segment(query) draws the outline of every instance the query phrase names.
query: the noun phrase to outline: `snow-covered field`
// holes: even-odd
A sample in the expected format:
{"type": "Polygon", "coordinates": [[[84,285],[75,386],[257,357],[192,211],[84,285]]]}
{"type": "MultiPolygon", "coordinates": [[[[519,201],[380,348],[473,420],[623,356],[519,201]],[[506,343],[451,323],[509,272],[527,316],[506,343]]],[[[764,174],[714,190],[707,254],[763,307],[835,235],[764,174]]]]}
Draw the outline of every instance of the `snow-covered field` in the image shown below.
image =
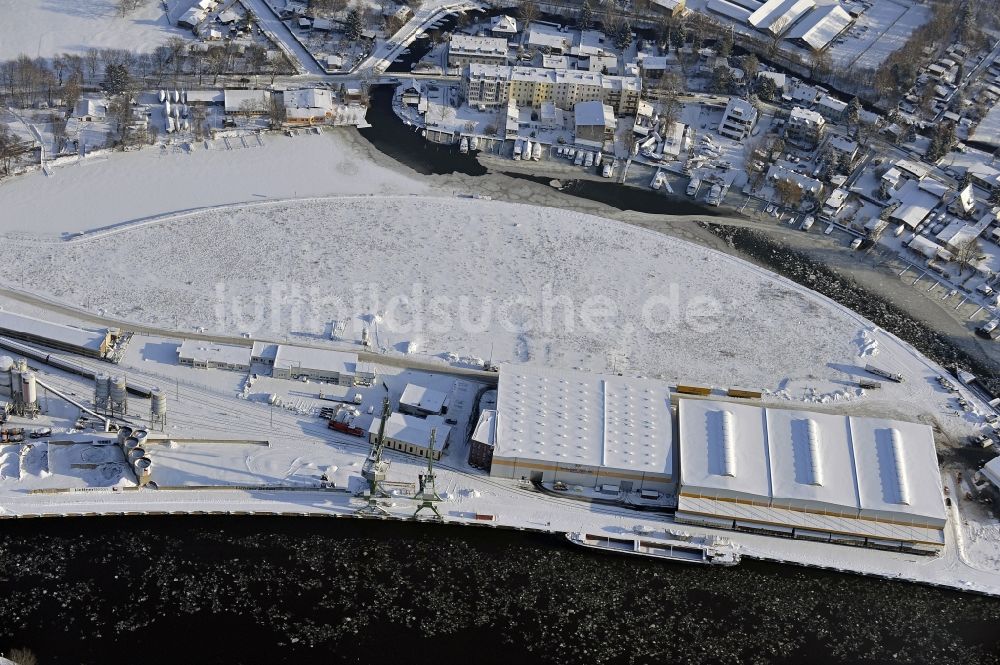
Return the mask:
{"type": "MultiPolygon", "coordinates": [[[[778,399],[851,403],[862,410],[910,419],[928,413],[954,434],[968,433],[980,419],[957,411],[933,379],[939,371],[914,351],[852,313],[800,287],[732,257],[644,229],[573,212],[465,199],[347,197],[323,200],[267,203],[208,211],[44,247],[39,259],[46,273],[31,289],[48,297],[117,318],[172,328],[294,339],[322,344],[334,330],[342,348],[357,348],[366,326],[379,350],[398,357],[412,354],[468,363],[491,355],[496,362],[532,363],[597,371],[613,370],[702,385],[763,389],[778,399]],[[857,385],[867,361],[906,376],[906,381],[863,396],[857,385]]],[[[17,287],[22,274],[17,262],[0,267],[0,280],[17,287]]],[[[9,246],[34,251],[35,242],[14,239],[9,246]]]]}
{"type": "Polygon", "coordinates": [[[903,0],[881,0],[871,6],[844,35],[845,41],[841,44],[832,44],[830,48],[831,59],[834,64],[845,69],[858,68],[868,70],[877,69],[888,55],[902,47],[914,31],[929,20],[931,14],[928,7],[903,0]]]}
{"type": "Polygon", "coordinates": [[[261,136],[263,147],[252,138],[245,149],[238,139],[229,141],[236,148],[228,151],[219,140],[209,149],[202,143],[150,148],[135,152],[97,155],[54,168],[51,178],[38,171],[4,182],[0,188],[0,233],[13,232],[52,236],[106,227],[128,221],[175,211],[266,199],[353,194],[403,194],[427,192],[429,185],[373,163],[337,129],[322,134],[289,137],[274,134],[261,136]]]}
{"type": "Polygon", "coordinates": [[[90,48],[115,48],[138,52],[147,52],[164,43],[172,36],[190,37],[191,33],[170,25],[159,0],[145,0],[136,11],[123,18],[119,15],[115,0],[0,0],[0,16],[5,17],[0,23],[0,60],[13,59],[24,53],[30,57],[51,57],[62,53],[83,54],[90,48]]]}

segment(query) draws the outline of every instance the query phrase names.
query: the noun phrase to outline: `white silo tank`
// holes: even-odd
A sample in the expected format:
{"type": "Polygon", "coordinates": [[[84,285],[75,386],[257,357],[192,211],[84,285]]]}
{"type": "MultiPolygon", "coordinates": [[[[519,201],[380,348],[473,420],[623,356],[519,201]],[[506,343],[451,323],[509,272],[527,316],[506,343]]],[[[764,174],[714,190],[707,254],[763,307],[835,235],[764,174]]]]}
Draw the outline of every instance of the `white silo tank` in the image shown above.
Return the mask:
{"type": "Polygon", "coordinates": [[[131,451],[138,447],[138,442],[135,438],[130,436],[124,441],[123,448],[123,452],[127,455],[131,453],[131,451]]]}
{"type": "Polygon", "coordinates": [[[110,397],[110,377],[106,374],[101,373],[96,375],[95,380],[95,396],[98,403],[106,402],[110,397]]]}
{"type": "Polygon", "coordinates": [[[133,433],[133,438],[137,441],[138,447],[144,447],[148,439],[148,432],[145,430],[138,430],[133,433]]]}
{"type": "Polygon", "coordinates": [[[166,394],[161,388],[155,388],[151,390],[151,412],[153,415],[163,417],[167,412],[166,394]]]}
{"type": "Polygon", "coordinates": [[[143,457],[136,460],[133,466],[140,485],[146,485],[151,477],[152,460],[147,457],[143,457]]]}
{"type": "Polygon", "coordinates": [[[124,446],[127,440],[131,438],[133,431],[131,427],[124,426],[119,429],[117,435],[117,441],[119,446],[124,446]]]}
{"type": "Polygon", "coordinates": [[[126,380],[124,376],[116,376],[111,379],[110,388],[110,395],[113,402],[124,402],[126,399],[126,380]]]}
{"type": "Polygon", "coordinates": [[[13,366],[13,359],[8,356],[0,356],[0,393],[7,394],[11,394],[11,370],[13,366]]]}
{"type": "Polygon", "coordinates": [[[21,389],[22,401],[26,404],[32,405],[37,403],[37,391],[36,378],[34,372],[27,372],[21,375],[21,389]]]}
{"type": "Polygon", "coordinates": [[[136,447],[127,452],[127,459],[130,464],[134,465],[136,461],[146,456],[144,448],[136,447]]]}

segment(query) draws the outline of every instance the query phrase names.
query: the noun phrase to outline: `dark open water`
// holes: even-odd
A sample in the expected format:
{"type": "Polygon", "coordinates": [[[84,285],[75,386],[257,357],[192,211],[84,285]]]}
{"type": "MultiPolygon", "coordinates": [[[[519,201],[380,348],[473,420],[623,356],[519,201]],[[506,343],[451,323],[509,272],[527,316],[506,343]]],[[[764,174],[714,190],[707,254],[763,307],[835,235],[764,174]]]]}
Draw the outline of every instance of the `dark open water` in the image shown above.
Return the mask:
{"type": "Polygon", "coordinates": [[[0,649],[29,646],[43,663],[424,663],[433,660],[448,663],[961,663],[965,665],[1000,662],[1000,601],[904,584],[753,562],[733,569],[711,569],[625,557],[601,556],[567,546],[557,537],[466,527],[317,518],[221,517],[8,520],[0,523],[0,649]]]}

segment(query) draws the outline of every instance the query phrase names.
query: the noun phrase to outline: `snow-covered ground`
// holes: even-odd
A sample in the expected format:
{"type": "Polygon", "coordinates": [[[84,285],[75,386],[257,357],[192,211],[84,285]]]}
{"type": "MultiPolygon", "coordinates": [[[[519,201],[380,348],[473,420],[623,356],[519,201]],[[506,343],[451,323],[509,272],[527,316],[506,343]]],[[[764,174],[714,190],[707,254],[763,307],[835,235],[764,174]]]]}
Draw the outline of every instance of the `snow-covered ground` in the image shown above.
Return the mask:
{"type": "MultiPolygon", "coordinates": [[[[118,3],[113,0],[0,0],[0,16],[5,17],[0,23],[0,61],[15,58],[23,54],[33,57],[50,57],[64,53],[81,55],[91,48],[112,48],[148,53],[174,36],[190,38],[192,33],[170,25],[160,0],[145,0],[136,11],[123,18],[117,10],[118,3]]],[[[172,0],[171,5],[177,4],[178,0],[172,0]]]]}
{"type": "Polygon", "coordinates": [[[873,4],[843,35],[844,43],[831,45],[830,50],[832,62],[836,65],[845,69],[873,70],[878,68],[888,55],[902,47],[913,32],[929,20],[931,13],[926,6],[905,0],[881,0],[873,4]]]}
{"type": "MultiPolygon", "coordinates": [[[[386,356],[473,363],[492,354],[493,360],[602,371],[611,369],[687,383],[762,389],[777,399],[844,404],[867,412],[906,418],[931,417],[955,437],[970,433],[982,423],[980,417],[955,411],[953,400],[932,379],[941,371],[909,347],[847,310],[807,290],[735,258],[658,233],[573,212],[465,199],[406,197],[343,197],[325,200],[273,202],[208,211],[56,244],[12,239],[8,246],[36,253],[45,274],[30,289],[46,297],[110,317],[183,330],[202,328],[222,334],[294,339],[357,350],[365,327],[386,356]],[[905,376],[907,381],[866,395],[856,385],[868,361],[905,376]],[[337,323],[343,328],[335,342],[327,341],[337,323]]],[[[0,267],[2,282],[19,288],[23,270],[17,262],[0,267]]]]}
{"type": "Polygon", "coordinates": [[[328,130],[320,135],[288,136],[273,134],[261,136],[262,146],[253,139],[245,149],[239,141],[230,141],[234,149],[228,151],[222,141],[148,148],[135,152],[96,155],[55,167],[51,178],[38,171],[4,182],[0,189],[0,231],[53,236],[111,226],[123,222],[183,210],[241,202],[296,197],[359,194],[404,194],[428,192],[429,185],[373,163],[339,130],[328,130]]]}

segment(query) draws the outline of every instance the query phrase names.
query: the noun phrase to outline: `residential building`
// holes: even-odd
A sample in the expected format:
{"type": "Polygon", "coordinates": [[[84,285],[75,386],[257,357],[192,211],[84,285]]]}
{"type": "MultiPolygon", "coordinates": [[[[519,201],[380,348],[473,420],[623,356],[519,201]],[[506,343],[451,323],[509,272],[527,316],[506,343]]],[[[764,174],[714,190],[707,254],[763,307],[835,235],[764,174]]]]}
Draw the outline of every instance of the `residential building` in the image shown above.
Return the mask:
{"type": "Polygon", "coordinates": [[[288,90],[283,93],[283,102],[285,113],[285,122],[289,125],[310,125],[323,123],[329,121],[334,116],[335,104],[330,90],[317,88],[310,88],[298,90],[288,90]]]}
{"type": "Polygon", "coordinates": [[[843,121],[848,104],[827,94],[824,94],[815,101],[814,109],[822,115],[828,120],[834,122],[843,121]]]}
{"type": "Polygon", "coordinates": [[[515,19],[508,15],[501,15],[494,18],[491,24],[490,31],[495,37],[501,37],[508,38],[518,33],[517,23],[515,19]]]}
{"type": "Polygon", "coordinates": [[[796,106],[791,111],[786,128],[785,138],[791,142],[810,147],[816,146],[821,140],[825,131],[826,120],[820,113],[796,106]]]}
{"type": "Polygon", "coordinates": [[[686,0],[652,0],[652,4],[656,7],[664,11],[671,16],[675,17],[680,15],[684,11],[686,4],[686,0]]]}
{"type": "Polygon", "coordinates": [[[616,120],[613,109],[599,100],[577,103],[574,108],[575,124],[575,144],[600,150],[604,147],[605,142],[613,139],[616,126],[616,120]]]}
{"type": "Polygon", "coordinates": [[[448,49],[448,67],[453,68],[460,68],[472,63],[502,65],[507,64],[508,44],[506,38],[494,37],[482,37],[456,34],[452,36],[448,49]]]}
{"type": "Polygon", "coordinates": [[[462,94],[470,105],[499,106],[513,102],[516,106],[538,108],[545,102],[551,102],[560,108],[570,109],[580,102],[597,100],[609,105],[617,115],[633,114],[637,107],[641,90],[641,79],[637,76],[612,76],[594,72],[573,70],[553,70],[531,67],[513,67],[477,64],[469,64],[462,79],[462,94]]]}
{"type": "Polygon", "coordinates": [[[851,162],[856,158],[859,151],[859,146],[855,141],[839,135],[835,135],[830,137],[827,143],[827,147],[838,160],[845,159],[851,162]]]}
{"type": "Polygon", "coordinates": [[[738,141],[743,140],[751,131],[756,123],[758,116],[758,112],[750,102],[733,96],[728,103],[719,126],[718,132],[723,136],[738,141]]]}

